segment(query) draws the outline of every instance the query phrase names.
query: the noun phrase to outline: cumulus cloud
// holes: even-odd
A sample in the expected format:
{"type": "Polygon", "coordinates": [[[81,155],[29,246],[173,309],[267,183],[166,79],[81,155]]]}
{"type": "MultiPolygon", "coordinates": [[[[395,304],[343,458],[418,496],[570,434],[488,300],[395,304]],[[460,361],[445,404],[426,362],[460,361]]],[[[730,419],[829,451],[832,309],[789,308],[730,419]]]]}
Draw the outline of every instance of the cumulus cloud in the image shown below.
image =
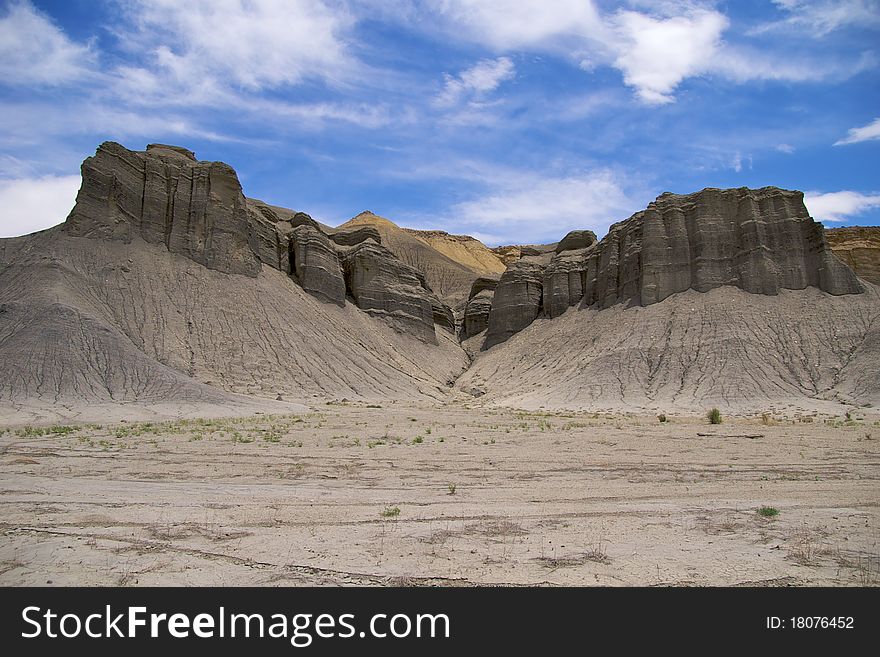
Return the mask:
{"type": "Polygon", "coordinates": [[[28,1],[20,0],[9,5],[4,15],[0,16],[0,79],[4,84],[25,85],[60,85],[75,82],[91,74],[96,57],[90,45],[75,43],[45,15],[37,10],[28,1]]]}
{"type": "Polygon", "coordinates": [[[834,143],[835,146],[858,143],[861,142],[880,139],[880,116],[870,123],[864,126],[850,129],[846,137],[834,143]]]}
{"type": "Polygon", "coordinates": [[[687,15],[659,18],[632,11],[620,11],[612,21],[621,40],[616,49],[618,53],[614,63],[623,73],[625,83],[635,89],[638,96],[644,103],[657,105],[673,102],[672,92],[686,78],[707,72],[720,47],[722,33],[728,26],[727,18],[715,11],[695,10],[687,15]]]}
{"type": "Polygon", "coordinates": [[[80,185],[80,175],[50,176],[35,178],[0,179],[0,206],[4,210],[0,221],[0,237],[13,237],[26,234],[53,226],[64,221],[72,208],[80,185]]]}
{"type": "Polygon", "coordinates": [[[441,106],[450,106],[469,96],[479,97],[498,88],[502,82],[512,79],[515,75],[515,67],[512,61],[506,56],[491,60],[483,60],[462,72],[458,76],[445,75],[445,84],[443,89],[436,99],[437,104],[441,106]]]}
{"type": "Polygon", "coordinates": [[[869,210],[880,207],[880,194],[865,194],[855,191],[845,190],[831,193],[809,192],[805,193],[805,203],[812,216],[821,221],[840,222],[869,210]]]}

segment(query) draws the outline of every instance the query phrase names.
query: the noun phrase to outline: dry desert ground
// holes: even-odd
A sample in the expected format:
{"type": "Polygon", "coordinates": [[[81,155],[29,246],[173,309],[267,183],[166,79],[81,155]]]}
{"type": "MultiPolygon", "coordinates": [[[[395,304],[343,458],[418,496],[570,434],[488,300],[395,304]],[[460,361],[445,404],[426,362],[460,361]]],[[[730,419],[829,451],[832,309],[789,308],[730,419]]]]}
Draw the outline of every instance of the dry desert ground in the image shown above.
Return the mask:
{"type": "Polygon", "coordinates": [[[800,585],[876,585],[880,576],[880,487],[880,420],[870,409],[844,417],[779,409],[710,425],[705,418],[672,416],[663,424],[655,417],[579,412],[535,412],[450,405],[367,404],[344,402],[315,405],[302,414],[162,422],[120,422],[103,425],[9,426],[0,429],[0,501],[2,509],[1,585],[800,585]],[[770,506],[779,513],[765,518],[757,511],[770,506]]]}

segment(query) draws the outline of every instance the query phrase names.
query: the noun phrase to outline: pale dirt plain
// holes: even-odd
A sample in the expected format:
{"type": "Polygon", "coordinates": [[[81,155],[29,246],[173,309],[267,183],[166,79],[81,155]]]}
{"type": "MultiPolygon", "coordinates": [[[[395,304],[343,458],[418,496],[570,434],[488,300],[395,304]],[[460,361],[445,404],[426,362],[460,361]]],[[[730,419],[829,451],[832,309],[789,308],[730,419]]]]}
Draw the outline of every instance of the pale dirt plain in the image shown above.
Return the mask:
{"type": "Polygon", "coordinates": [[[442,404],[336,402],[316,405],[301,413],[206,420],[0,427],[0,502],[3,508],[0,547],[0,585],[759,585],[877,585],[880,580],[880,468],[880,417],[875,409],[860,409],[846,416],[779,408],[710,425],[703,417],[670,415],[666,424],[654,416],[585,412],[532,412],[457,403],[442,404]],[[756,509],[771,506],[780,514],[766,519],[756,509]]]}

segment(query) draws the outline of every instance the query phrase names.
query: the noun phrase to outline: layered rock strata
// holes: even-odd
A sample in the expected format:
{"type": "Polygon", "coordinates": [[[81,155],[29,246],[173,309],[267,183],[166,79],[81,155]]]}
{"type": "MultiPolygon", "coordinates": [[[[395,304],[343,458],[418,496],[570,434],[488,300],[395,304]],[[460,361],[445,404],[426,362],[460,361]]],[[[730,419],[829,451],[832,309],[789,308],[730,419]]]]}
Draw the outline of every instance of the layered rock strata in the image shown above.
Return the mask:
{"type": "Polygon", "coordinates": [[[465,308],[461,330],[461,339],[467,339],[485,331],[488,326],[488,319],[499,277],[485,276],[475,280],[471,288],[468,301],[465,308]]]}
{"type": "Polygon", "coordinates": [[[455,330],[452,310],[431,291],[422,273],[400,261],[394,254],[382,247],[380,233],[370,225],[340,230],[326,230],[305,213],[279,208],[244,196],[234,169],[220,162],[199,162],[188,149],[151,143],[145,151],[131,151],[113,142],[105,142],[82,165],[82,186],[63,230],[71,236],[131,242],[135,238],[164,246],[169,250],[219,272],[257,277],[263,264],[289,274],[304,290],[322,301],[342,306],[349,295],[359,308],[391,322],[397,329],[436,345],[435,322],[448,331],[455,330]]]}
{"type": "Polygon", "coordinates": [[[730,284],[751,293],[775,295],[782,289],[817,288],[832,295],[857,294],[865,289],[852,270],[839,260],[828,246],[823,227],[808,215],[801,192],[769,187],[755,190],[743,188],[725,190],[709,188],[690,195],[662,194],[643,211],[611,227],[603,241],[588,246],[589,236],[582,232],[571,233],[557,245],[553,257],[538,253],[513,263],[501,278],[490,311],[485,349],[504,341],[541,315],[556,317],[576,303],[604,308],[620,303],[655,304],[673,294],[691,289],[702,292],[730,284]]]}

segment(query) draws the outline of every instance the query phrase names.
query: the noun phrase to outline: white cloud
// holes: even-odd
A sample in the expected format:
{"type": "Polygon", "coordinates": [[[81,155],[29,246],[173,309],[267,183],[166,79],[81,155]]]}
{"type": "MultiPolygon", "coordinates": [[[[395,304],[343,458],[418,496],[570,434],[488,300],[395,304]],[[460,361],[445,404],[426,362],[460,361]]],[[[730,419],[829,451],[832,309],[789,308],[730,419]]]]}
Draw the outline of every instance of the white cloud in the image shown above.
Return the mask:
{"type": "MultiPolygon", "coordinates": [[[[674,92],[683,81],[696,76],[711,75],[742,83],[757,80],[796,81],[843,80],[876,65],[876,56],[867,51],[854,61],[787,50],[772,45],[759,47],[723,40],[731,22],[711,1],[691,0],[649,1],[629,0],[627,9],[601,12],[598,3],[587,0],[562,0],[550,3],[540,0],[436,0],[429,5],[435,13],[419,15],[419,3],[406,4],[407,24],[429,24],[451,38],[487,45],[497,52],[537,51],[565,57],[574,65],[590,73],[600,66],[611,66],[621,71],[626,85],[634,89],[638,99],[647,105],[663,105],[675,100],[674,92]]],[[[852,23],[876,22],[880,13],[867,19],[880,0],[845,0],[842,10],[830,2],[806,2],[802,0],[783,0],[792,13],[791,20],[809,20],[824,30],[852,23]]]]}
{"type": "Polygon", "coordinates": [[[5,84],[38,85],[58,85],[72,83],[88,75],[95,60],[95,54],[88,45],[78,44],[72,41],[46,16],[25,0],[20,0],[9,5],[5,14],[0,20],[0,78],[5,84]]]}
{"type": "Polygon", "coordinates": [[[848,133],[846,137],[834,143],[835,146],[858,143],[861,142],[880,139],[880,116],[873,121],[865,126],[849,129],[848,133]]]}
{"type": "Polygon", "coordinates": [[[808,30],[812,35],[821,37],[841,28],[851,25],[880,25],[880,2],[876,0],[774,0],[774,4],[789,14],[786,18],[765,24],[757,28],[755,32],[771,31],[787,28],[793,28],[801,31],[808,30]]]}
{"type": "Polygon", "coordinates": [[[544,0],[435,0],[429,4],[436,12],[454,25],[457,30],[465,29],[470,39],[486,44],[498,50],[512,50],[537,46],[553,46],[561,41],[575,42],[603,30],[598,12],[590,0],[555,0],[551,3],[544,0]]]}
{"type": "Polygon", "coordinates": [[[38,178],[25,178],[0,180],[0,205],[3,209],[3,217],[0,221],[0,237],[12,237],[26,234],[47,228],[63,222],[73,207],[80,182],[80,175],[50,176],[38,178]]]}
{"type": "MultiPolygon", "coordinates": [[[[381,103],[336,103],[330,102],[298,104],[258,99],[252,99],[241,108],[267,119],[272,119],[276,121],[295,119],[298,127],[306,126],[319,127],[328,121],[340,121],[371,129],[388,125],[394,118],[388,105],[381,103]]],[[[406,119],[405,114],[396,117],[400,123],[406,119]]]]}
{"type": "Polygon", "coordinates": [[[782,153],[789,154],[794,153],[795,149],[792,145],[785,143],[780,143],[774,148],[778,151],[782,153]]]}
{"type": "Polygon", "coordinates": [[[505,172],[490,180],[489,191],[483,195],[454,205],[446,224],[458,231],[491,235],[493,243],[556,241],[572,229],[590,229],[602,237],[610,224],[629,216],[639,205],[628,197],[612,171],[598,170],[577,175],[550,177],[528,172],[505,172]]]}
{"type": "Polygon", "coordinates": [[[740,152],[736,152],[733,159],[731,163],[731,167],[733,168],[735,172],[739,173],[742,169],[742,160],[740,152]]]}
{"type": "Polygon", "coordinates": [[[865,194],[854,191],[843,191],[826,193],[812,192],[805,192],[805,203],[812,216],[821,221],[841,222],[850,217],[858,215],[868,210],[880,207],[880,194],[865,194]]]}
{"type": "Polygon", "coordinates": [[[506,56],[491,60],[483,60],[462,72],[457,76],[445,75],[445,87],[436,99],[437,104],[444,106],[454,105],[467,96],[474,95],[478,97],[493,91],[499,87],[501,83],[515,77],[515,67],[512,61],[506,56]]]}
{"type": "Polygon", "coordinates": [[[622,11],[616,14],[613,21],[621,41],[616,46],[617,54],[615,65],[623,72],[625,84],[635,88],[638,96],[645,103],[655,105],[673,102],[672,92],[686,78],[707,72],[721,44],[721,35],[728,25],[727,18],[715,11],[695,10],[687,15],[659,18],[632,11],[622,11]]]}
{"type": "Polygon", "coordinates": [[[846,62],[828,57],[818,58],[790,53],[775,53],[767,49],[761,50],[740,46],[725,45],[716,55],[710,66],[711,71],[739,83],[743,83],[755,80],[785,81],[796,82],[831,80],[838,82],[845,80],[877,65],[876,56],[870,52],[865,52],[856,60],[846,62]]]}
{"type": "MultiPolygon", "coordinates": [[[[141,32],[136,37],[137,47],[151,47],[156,72],[167,82],[203,93],[206,87],[229,86],[253,91],[298,83],[311,77],[333,82],[349,77],[356,68],[356,61],[348,53],[346,35],[354,20],[343,6],[329,6],[320,0],[294,0],[283,2],[272,0],[192,0],[184,3],[177,0],[142,0],[133,8],[133,19],[141,32]]],[[[139,74],[150,86],[149,71],[140,70],[139,74]]]]}

